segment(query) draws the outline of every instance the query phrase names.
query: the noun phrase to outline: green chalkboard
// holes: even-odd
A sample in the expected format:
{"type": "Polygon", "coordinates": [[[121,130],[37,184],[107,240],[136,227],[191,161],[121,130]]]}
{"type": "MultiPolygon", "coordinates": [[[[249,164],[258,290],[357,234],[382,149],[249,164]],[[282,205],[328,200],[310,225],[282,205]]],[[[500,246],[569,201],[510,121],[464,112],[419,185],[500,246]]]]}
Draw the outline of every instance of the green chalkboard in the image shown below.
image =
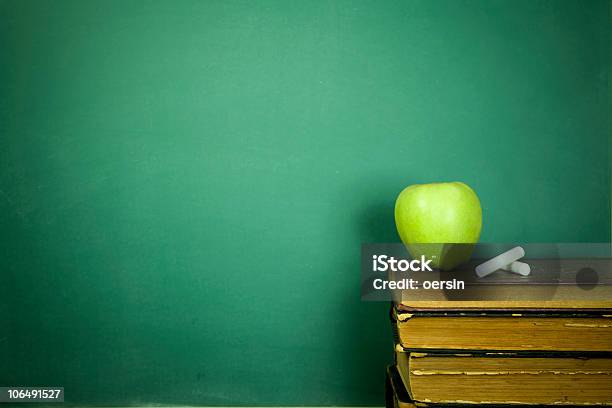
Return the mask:
{"type": "Polygon", "coordinates": [[[67,402],[84,404],[321,405],[382,405],[385,365],[393,359],[386,304],[359,302],[359,254],[361,242],[397,242],[392,210],[396,194],[411,183],[463,180],[475,189],[482,200],[484,214],[483,241],[555,242],[560,241],[610,241],[609,87],[610,14],[608,1],[187,1],[0,1],[0,366],[0,385],[64,385],[67,402]]]}

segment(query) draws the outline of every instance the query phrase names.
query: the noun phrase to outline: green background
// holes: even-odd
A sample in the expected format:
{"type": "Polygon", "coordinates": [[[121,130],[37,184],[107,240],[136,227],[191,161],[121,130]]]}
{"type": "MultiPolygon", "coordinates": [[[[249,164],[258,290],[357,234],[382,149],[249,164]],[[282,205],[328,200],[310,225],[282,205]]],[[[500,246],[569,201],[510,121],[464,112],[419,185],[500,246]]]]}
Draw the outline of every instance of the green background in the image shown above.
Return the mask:
{"type": "Polygon", "coordinates": [[[361,243],[397,241],[392,212],[395,196],[410,183],[463,180],[478,192],[484,209],[483,241],[610,241],[609,87],[610,59],[610,1],[0,1],[0,268],[0,385],[64,385],[68,402],[89,404],[166,403],[222,405],[381,405],[385,365],[393,359],[386,304],[359,301],[359,252],[361,243]]]}

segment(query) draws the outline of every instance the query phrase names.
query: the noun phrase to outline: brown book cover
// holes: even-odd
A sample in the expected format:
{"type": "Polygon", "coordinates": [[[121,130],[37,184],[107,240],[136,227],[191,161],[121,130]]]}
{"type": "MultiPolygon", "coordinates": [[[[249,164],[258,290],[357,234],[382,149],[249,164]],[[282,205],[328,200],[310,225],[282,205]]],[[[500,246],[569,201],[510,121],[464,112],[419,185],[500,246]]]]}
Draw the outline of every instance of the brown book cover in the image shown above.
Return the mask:
{"type": "MultiPolygon", "coordinates": [[[[556,260],[546,259],[533,259],[527,260],[531,268],[530,276],[520,276],[499,270],[485,278],[477,278],[474,271],[476,263],[465,264],[458,270],[450,272],[411,272],[409,276],[420,281],[428,280],[443,281],[456,278],[465,282],[466,287],[461,290],[432,289],[428,290],[393,290],[393,297],[399,309],[407,311],[456,310],[556,310],[560,311],[587,310],[609,310],[612,315],[612,259],[608,258],[594,259],[577,258],[556,260]]],[[[395,280],[407,276],[391,273],[390,277],[395,280]]]]}
{"type": "Polygon", "coordinates": [[[602,300],[585,300],[541,300],[537,301],[531,300],[511,300],[477,301],[429,300],[404,300],[397,303],[398,309],[406,312],[451,311],[479,311],[483,310],[492,311],[568,311],[597,312],[606,310],[608,314],[612,314],[612,301],[602,300]]]}
{"type": "Polygon", "coordinates": [[[412,400],[422,402],[452,404],[458,403],[469,404],[503,404],[592,405],[612,405],[612,355],[583,355],[579,357],[560,354],[525,355],[518,353],[422,353],[406,352],[399,345],[396,349],[396,364],[401,379],[412,400]]]}
{"type": "Polygon", "coordinates": [[[417,406],[414,401],[412,401],[403,384],[395,366],[389,366],[387,369],[385,388],[385,404],[386,408],[414,408],[417,406]]]}
{"type": "Polygon", "coordinates": [[[503,351],[528,351],[601,352],[612,352],[612,315],[609,310],[595,310],[553,311],[549,310],[497,311],[486,310],[476,311],[449,311],[445,310],[433,311],[407,311],[393,306],[391,310],[392,326],[396,340],[403,348],[416,351],[423,350],[480,350],[503,351]]]}

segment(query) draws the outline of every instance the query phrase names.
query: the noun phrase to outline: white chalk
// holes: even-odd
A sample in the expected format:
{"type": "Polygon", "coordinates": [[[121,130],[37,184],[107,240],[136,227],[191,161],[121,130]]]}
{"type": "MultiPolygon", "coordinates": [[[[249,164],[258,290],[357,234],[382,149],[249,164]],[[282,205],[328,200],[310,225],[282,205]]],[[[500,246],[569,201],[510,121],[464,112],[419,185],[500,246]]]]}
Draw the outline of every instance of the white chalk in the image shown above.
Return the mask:
{"type": "Polygon", "coordinates": [[[529,275],[531,271],[530,269],[530,265],[526,263],[518,261],[515,261],[510,264],[503,267],[500,269],[518,274],[523,276],[527,276],[529,275]]]}
{"type": "Polygon", "coordinates": [[[525,256],[525,252],[522,247],[518,246],[507,251],[477,266],[475,270],[477,275],[480,277],[484,277],[512,263],[513,262],[518,260],[525,256]]]}

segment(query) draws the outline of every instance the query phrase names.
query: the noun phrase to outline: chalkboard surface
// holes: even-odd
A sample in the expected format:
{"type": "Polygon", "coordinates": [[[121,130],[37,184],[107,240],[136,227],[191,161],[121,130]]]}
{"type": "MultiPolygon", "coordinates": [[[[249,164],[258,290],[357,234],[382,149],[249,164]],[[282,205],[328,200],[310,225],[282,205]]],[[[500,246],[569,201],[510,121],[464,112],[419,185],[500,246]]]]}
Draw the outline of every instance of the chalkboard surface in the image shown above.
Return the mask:
{"type": "Polygon", "coordinates": [[[359,251],[361,242],[397,242],[393,218],[394,198],[407,184],[462,180],[478,192],[484,209],[483,241],[534,242],[610,240],[609,91],[610,5],[608,1],[123,1],[4,1],[0,2],[0,385],[64,385],[66,402],[84,404],[323,405],[382,405],[385,366],[393,359],[386,304],[359,302],[359,251]]]}

